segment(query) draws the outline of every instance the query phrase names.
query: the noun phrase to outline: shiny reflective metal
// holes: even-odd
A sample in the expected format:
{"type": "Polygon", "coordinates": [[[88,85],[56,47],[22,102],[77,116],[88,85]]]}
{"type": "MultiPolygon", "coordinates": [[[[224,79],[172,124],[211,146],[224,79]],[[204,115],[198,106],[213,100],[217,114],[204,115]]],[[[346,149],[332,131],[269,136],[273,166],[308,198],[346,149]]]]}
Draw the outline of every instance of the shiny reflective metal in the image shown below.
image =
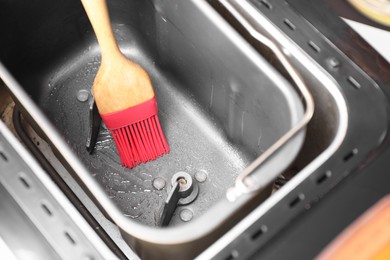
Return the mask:
{"type": "Polygon", "coordinates": [[[175,182],[167,196],[160,219],[160,226],[164,227],[168,225],[177,207],[178,202],[181,197],[180,186],[180,184],[178,180],[177,182],[175,182]]]}
{"type": "Polygon", "coordinates": [[[233,201],[243,193],[252,192],[262,188],[277,177],[280,173],[270,171],[262,175],[262,182],[259,183],[249,177],[256,172],[261,165],[272,158],[283,146],[287,144],[289,140],[299,133],[310,121],[314,113],[314,101],[305,83],[299,73],[291,64],[285,54],[288,53],[288,49],[283,49],[261,33],[262,27],[259,23],[259,21],[250,16],[246,8],[241,5],[243,1],[229,0],[219,0],[250,34],[254,38],[262,44],[269,48],[284,67],[291,77],[302,96],[305,103],[305,113],[298,123],[281,137],[270,147],[240,173],[235,182],[235,187],[229,190],[227,194],[228,199],[233,201]]]}
{"type": "Polygon", "coordinates": [[[189,201],[184,204],[181,200],[188,198],[194,191],[194,185],[191,177],[188,173],[184,172],[177,172],[172,176],[171,181],[172,186],[170,191],[165,201],[163,209],[161,214],[160,225],[164,227],[168,225],[176,209],[179,205],[186,205],[193,201],[197,195],[197,191],[194,198],[190,201],[189,201]]]}
{"type": "MultiPolygon", "coordinates": [[[[235,256],[245,259],[253,257],[253,253],[269,243],[275,244],[283,240],[283,236],[273,240],[276,235],[285,234],[280,230],[285,230],[295,218],[299,217],[336,185],[345,177],[356,169],[355,167],[372,155],[371,151],[375,150],[383,142],[385,134],[388,130],[387,122],[388,114],[388,102],[377,83],[335,46],[336,41],[349,55],[350,46],[359,46],[364,50],[367,46],[356,40],[348,27],[335,15],[325,12],[325,4],[309,4],[305,1],[253,0],[242,0],[240,2],[251,16],[259,22],[269,38],[273,39],[289,51],[289,60],[300,73],[306,82],[315,101],[316,108],[312,119],[307,128],[306,141],[297,159],[291,167],[298,173],[278,191],[249,214],[233,228],[200,255],[196,259],[229,259],[235,256]],[[336,67],[329,66],[329,59],[337,58],[336,67]],[[359,88],[349,79],[351,78],[358,82],[359,88]]],[[[251,41],[250,35],[247,39],[251,41]]]]}
{"type": "Polygon", "coordinates": [[[0,239],[14,254],[17,259],[114,259],[115,256],[97,235],[80,214],[42,169],[0,119],[0,217],[1,221],[0,232],[0,239]]]}
{"type": "Polygon", "coordinates": [[[99,134],[99,130],[101,125],[102,120],[99,113],[95,101],[94,103],[94,99],[90,99],[89,104],[89,132],[87,136],[86,147],[87,151],[91,154],[93,151],[96,145],[97,139],[99,134]]]}
{"type": "MultiPolygon", "coordinates": [[[[99,52],[91,29],[79,1],[70,1],[58,3],[43,0],[42,6],[21,2],[4,3],[9,14],[0,18],[4,35],[11,36],[0,43],[0,59],[7,68],[0,66],[0,74],[19,104],[25,108],[26,116],[42,136],[46,139],[67,168],[88,191],[105,212],[120,228],[124,238],[143,258],[164,256],[180,258],[193,257],[228,230],[269,195],[271,191],[244,193],[233,202],[226,200],[226,189],[232,186],[239,173],[299,121],[303,114],[303,105],[298,95],[289,82],[285,79],[205,1],[117,1],[109,3],[115,33],[121,48],[126,55],[138,61],[149,71],[154,82],[164,131],[174,148],[169,156],[132,170],[121,169],[107,130],[101,127],[94,153],[90,155],[85,149],[85,137],[88,133],[88,104],[79,102],[75,97],[80,89],[85,89],[90,86],[99,64],[99,52]],[[172,219],[170,228],[161,229],[156,227],[155,216],[167,194],[167,189],[153,190],[152,181],[157,175],[167,180],[171,173],[183,169],[192,174],[201,171],[207,172],[207,180],[200,184],[199,196],[189,207],[193,207],[193,220],[183,223],[179,217],[172,219]],[[45,17],[44,21],[37,20],[25,21],[26,27],[15,28],[17,12],[30,13],[33,8],[36,17],[45,17]],[[21,41],[18,35],[22,35],[19,31],[36,34],[27,41],[21,41]]],[[[304,140],[304,132],[302,131],[283,148],[284,152],[251,178],[263,179],[262,171],[272,171],[274,177],[288,166],[298,152],[304,140]]]]}

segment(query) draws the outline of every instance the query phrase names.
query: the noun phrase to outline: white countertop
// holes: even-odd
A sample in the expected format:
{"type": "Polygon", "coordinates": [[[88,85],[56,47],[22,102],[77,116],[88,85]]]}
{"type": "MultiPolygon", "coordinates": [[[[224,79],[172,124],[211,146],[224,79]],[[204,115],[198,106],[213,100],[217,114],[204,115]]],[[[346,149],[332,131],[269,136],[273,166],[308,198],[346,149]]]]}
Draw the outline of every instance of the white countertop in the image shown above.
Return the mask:
{"type": "Polygon", "coordinates": [[[364,24],[354,21],[348,19],[344,19],[347,23],[350,26],[359,34],[375,49],[389,62],[390,62],[390,32],[380,29],[364,24]]]}

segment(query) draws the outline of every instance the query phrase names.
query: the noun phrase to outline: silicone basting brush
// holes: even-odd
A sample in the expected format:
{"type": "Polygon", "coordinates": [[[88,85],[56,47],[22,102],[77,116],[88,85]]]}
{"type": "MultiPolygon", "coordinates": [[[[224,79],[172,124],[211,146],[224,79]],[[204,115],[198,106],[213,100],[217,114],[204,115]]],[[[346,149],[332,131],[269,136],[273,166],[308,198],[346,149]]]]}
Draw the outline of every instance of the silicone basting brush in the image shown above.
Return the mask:
{"type": "Polygon", "coordinates": [[[158,109],[155,95],[149,75],[141,66],[126,58],[120,50],[114,37],[110,22],[106,0],[82,0],[82,3],[95,32],[102,54],[101,64],[95,79],[93,86],[93,92],[96,104],[103,121],[111,133],[115,142],[123,166],[131,168],[141,163],[156,159],[158,157],[169,152],[169,147],[162,130],[160,124],[157,114],[158,109]]]}

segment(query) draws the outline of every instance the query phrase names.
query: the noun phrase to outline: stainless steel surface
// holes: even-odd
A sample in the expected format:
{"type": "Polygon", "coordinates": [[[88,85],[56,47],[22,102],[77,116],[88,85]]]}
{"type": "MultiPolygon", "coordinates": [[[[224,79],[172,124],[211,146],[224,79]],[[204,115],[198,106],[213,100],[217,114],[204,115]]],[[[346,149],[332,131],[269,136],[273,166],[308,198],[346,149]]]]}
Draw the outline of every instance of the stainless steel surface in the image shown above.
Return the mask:
{"type": "Polygon", "coordinates": [[[14,259],[29,259],[33,260],[46,259],[50,260],[55,259],[59,259],[59,256],[46,240],[42,234],[34,225],[29,218],[23,211],[1,184],[0,185],[0,219],[2,223],[0,227],[0,236],[9,249],[16,258],[14,259]]]}
{"type": "MultiPolygon", "coordinates": [[[[315,100],[316,108],[314,116],[307,129],[307,136],[303,149],[292,167],[299,172],[291,180],[198,257],[198,259],[227,259],[234,256],[248,260],[255,251],[263,247],[276,235],[290,225],[292,220],[307,210],[357,167],[365,167],[360,163],[369,161],[383,141],[388,128],[387,122],[388,112],[387,102],[378,84],[354,63],[314,26],[320,24],[330,36],[335,28],[327,29],[329,23],[337,24],[341,22],[328,19],[317,21],[314,25],[310,23],[317,18],[317,14],[322,14],[322,10],[318,10],[311,21],[306,21],[304,16],[285,1],[272,0],[264,1],[251,0],[240,2],[262,26],[268,29],[269,37],[274,38],[288,50],[290,60],[306,81],[315,100]],[[357,89],[348,79],[353,77],[361,87],[357,89]],[[338,61],[330,64],[329,59],[338,61]]],[[[312,12],[306,1],[300,1],[295,5],[299,10],[306,9],[306,14],[312,12]]],[[[334,41],[349,50],[350,39],[333,38],[334,41]]],[[[338,32],[349,29],[341,23],[337,28],[338,32]]],[[[294,6],[296,1],[289,1],[294,6]]]]}
{"type": "MultiPolygon", "coordinates": [[[[166,191],[152,192],[151,179],[157,175],[167,180],[177,170],[186,170],[193,175],[195,171],[203,170],[209,173],[209,182],[202,183],[200,200],[194,202],[194,216],[201,215],[212,203],[222,197],[240,171],[291,127],[292,122],[299,118],[299,112],[292,106],[299,104],[298,97],[282,78],[270,70],[271,74],[263,72],[264,68],[270,68],[259,56],[257,61],[250,61],[244,56],[248,49],[239,50],[237,43],[227,40],[232,31],[223,33],[214,20],[215,15],[205,15],[206,10],[198,9],[198,16],[192,18],[199,31],[203,26],[198,21],[200,15],[206,17],[205,24],[209,24],[209,33],[213,33],[215,45],[210,45],[205,36],[198,36],[185,31],[197,29],[193,27],[176,29],[172,24],[188,25],[181,23],[192,4],[180,4],[184,14],[169,14],[170,8],[176,4],[172,2],[167,4],[155,4],[161,8],[161,13],[145,13],[154,16],[147,19],[156,19],[155,24],[149,25],[147,32],[155,25],[160,33],[153,40],[158,56],[147,56],[149,50],[145,50],[147,39],[154,36],[147,35],[142,39],[142,33],[124,32],[132,27],[120,26],[116,29],[122,49],[148,69],[154,80],[160,107],[160,118],[165,126],[167,137],[173,149],[171,154],[156,161],[141,166],[131,171],[123,169],[118,162],[118,158],[115,147],[107,130],[103,128],[99,136],[95,154],[89,155],[81,144],[87,135],[86,103],[79,103],[77,97],[79,90],[89,88],[99,64],[99,54],[93,38],[88,39],[88,51],[81,56],[77,53],[68,53],[69,64],[52,70],[50,75],[41,75],[48,78],[48,88],[41,92],[41,96],[37,97],[46,114],[63,134],[78,155],[103,186],[108,194],[128,217],[151,226],[155,226],[155,208],[161,208],[162,197],[166,195],[166,191]],[[195,49],[191,53],[187,49],[191,43],[195,49]],[[181,36],[182,32],[186,32],[191,39],[181,36]],[[192,61],[182,65],[183,59],[192,61]],[[163,74],[160,68],[171,72],[163,74]],[[254,110],[251,104],[257,104],[254,110]],[[159,67],[152,63],[160,63],[159,67]],[[169,18],[168,22],[163,20],[169,18]]],[[[39,86],[27,89],[33,94],[39,86]]],[[[299,145],[290,145],[297,153],[299,145]]],[[[278,165],[288,165],[287,159],[278,165]]],[[[176,215],[177,224],[182,223],[176,215]]],[[[118,12],[113,11],[113,20],[118,12]]]]}
{"type": "Polygon", "coordinates": [[[174,213],[178,205],[178,202],[181,196],[180,191],[180,184],[179,182],[175,182],[175,183],[172,187],[170,192],[169,192],[164,204],[163,209],[161,214],[160,225],[164,227],[168,225],[171,220],[174,213]]]}
{"type": "MultiPolygon", "coordinates": [[[[177,172],[172,176],[171,181],[171,188],[165,201],[163,210],[161,216],[161,221],[160,219],[161,226],[167,226],[169,223],[174,213],[178,206],[183,206],[191,204],[197,197],[199,191],[198,184],[194,183],[192,179],[191,175],[185,172],[177,172]]],[[[184,216],[184,219],[180,212],[180,219],[186,222],[190,220],[184,216]]],[[[191,218],[194,216],[191,210],[191,218]]]]}
{"type": "Polygon", "coordinates": [[[305,103],[305,113],[298,123],[282,136],[269,148],[254,161],[242,171],[236,180],[235,186],[229,190],[227,195],[230,200],[234,200],[242,193],[252,192],[265,187],[279,175],[282,170],[276,164],[271,162],[271,159],[277,162],[286,158],[286,151],[283,151],[283,147],[301,131],[305,129],[306,125],[310,122],[314,113],[314,101],[305,83],[302,79],[299,73],[291,64],[284,53],[288,53],[288,49],[283,49],[270,39],[265,36],[266,32],[256,19],[249,13],[245,7],[241,5],[239,1],[219,0],[250,34],[254,38],[262,44],[270,49],[287,72],[296,85],[305,103]],[[253,177],[256,173],[257,177],[253,177]],[[263,167],[266,169],[261,169],[263,167]]]}
{"type": "MultiPolygon", "coordinates": [[[[89,120],[88,131],[89,129],[86,139],[86,147],[87,151],[91,154],[93,152],[96,145],[97,139],[99,134],[99,130],[101,125],[102,120],[99,114],[98,109],[93,99],[88,97],[85,101],[89,101],[89,120]]],[[[79,97],[80,90],[77,97],[77,98],[80,102],[79,97]]],[[[83,92],[87,90],[82,90],[83,92]]]]}
{"type": "MultiPolygon", "coordinates": [[[[278,43],[284,46],[291,61],[307,83],[310,88],[316,102],[316,110],[312,121],[308,127],[307,136],[304,147],[299,156],[292,166],[298,174],[288,183],[229,231],[216,243],[199,257],[203,259],[237,257],[244,257],[249,251],[244,248],[253,247],[255,240],[258,246],[264,245],[263,241],[269,240],[276,229],[284,228],[294,215],[310,206],[311,200],[317,201],[324,193],[325,187],[318,182],[321,180],[333,187],[343,176],[347,175],[354,162],[366,158],[368,151],[381,143],[386,122],[381,120],[384,114],[381,96],[376,93],[378,86],[368,78],[353,64],[349,64],[348,60],[335,50],[330,41],[321,37],[319,33],[294,12],[290,10],[288,4],[283,1],[270,1],[248,1],[254,5],[249,9],[268,31],[270,36],[276,38],[278,43]],[[351,103],[352,99],[364,96],[357,104],[351,103]],[[291,207],[291,202],[298,198],[297,206],[291,207]],[[348,79],[352,78],[352,85],[345,80],[346,74],[348,79]],[[256,6],[264,13],[259,13],[252,7],[256,6]],[[369,148],[365,147],[360,143],[370,143],[369,148]],[[358,142],[348,137],[353,136],[357,137],[358,142]],[[358,118],[349,112],[356,111],[358,118]],[[315,32],[308,33],[311,29],[315,32]],[[366,107],[372,108],[367,111],[366,107]],[[295,42],[291,41],[290,36],[295,42]]],[[[47,123],[33,103],[30,107],[30,100],[21,92],[13,78],[4,71],[0,70],[0,75],[11,84],[11,88],[23,105],[28,104],[29,111],[36,121],[42,123],[47,123]]],[[[184,219],[180,213],[181,220],[191,219],[191,213],[184,210],[184,219]]],[[[194,176],[202,176],[200,182],[205,180],[204,171],[197,171],[194,176]]],[[[73,158],[65,146],[63,155],[68,158],[73,158]]],[[[45,130],[54,130],[49,124],[40,126],[45,130]]],[[[83,171],[83,167],[76,163],[73,167],[83,171]]],[[[49,137],[59,137],[54,133],[50,133],[49,137]]],[[[86,196],[81,190],[80,197],[86,196]]],[[[107,209],[111,206],[106,203],[107,209]]],[[[53,142],[59,144],[57,140],[53,142]]],[[[179,233],[169,233],[174,235],[179,233]]]]}
{"type": "Polygon", "coordinates": [[[120,250],[128,259],[135,260],[139,259],[139,258],[124,240],[121,235],[118,226],[114,224],[111,220],[107,219],[107,215],[104,215],[103,213],[96,203],[92,201],[90,197],[87,195],[85,190],[80,187],[81,183],[72,177],[72,175],[64,166],[53,152],[50,146],[33,130],[31,126],[24,121],[24,129],[29,138],[36,144],[36,148],[40,151],[58,174],[58,175],[70,189],[73,193],[80,201],[82,205],[93,217],[97,221],[99,226],[94,226],[96,230],[101,228],[108,236],[112,240],[108,242],[110,243],[114,242],[120,250]]]}
{"type": "MultiPolygon", "coordinates": [[[[170,155],[131,171],[121,168],[106,129],[101,129],[96,153],[91,156],[85,151],[84,144],[88,110],[87,103],[78,102],[77,95],[80,89],[88,89],[99,64],[99,51],[85,16],[81,11],[79,4],[74,1],[55,6],[56,15],[51,17],[50,28],[43,26],[30,43],[33,47],[23,54],[15,51],[12,41],[1,43],[2,61],[56,126],[73,150],[69,150],[58,133],[5,69],[1,68],[1,76],[56,150],[65,160],[110,216],[120,227],[125,238],[131,244],[138,249],[142,257],[164,254],[194,255],[227,229],[229,225],[222,224],[229,219],[236,221],[255,204],[247,204],[256,194],[243,196],[233,204],[224,200],[224,194],[240,171],[296,123],[303,111],[299,98],[287,81],[283,78],[206,3],[201,1],[187,2],[178,1],[160,2],[121,2],[112,4],[111,9],[115,32],[121,47],[125,54],[138,61],[149,71],[155,84],[161,112],[160,116],[173,151],[170,155]],[[154,191],[151,182],[156,173],[167,181],[176,170],[185,170],[191,174],[203,170],[207,172],[207,181],[201,183],[198,199],[191,205],[194,219],[184,225],[162,230],[138,224],[130,217],[154,227],[156,208],[166,194],[166,190],[154,191]],[[80,33],[55,34],[66,30],[80,33]],[[34,65],[36,56],[40,57],[39,66],[34,65]],[[52,38],[47,37],[48,29],[52,38]],[[83,166],[77,157],[84,161],[83,166]],[[121,210],[114,206],[113,200],[121,210]],[[220,208],[229,208],[223,212],[220,208]]],[[[298,151],[303,135],[290,145],[291,149],[288,159],[283,161],[285,168],[298,151]]],[[[48,17],[43,8],[41,17],[48,17]]],[[[182,220],[177,216],[178,224],[182,220]]]]}
{"type": "MultiPolygon", "coordinates": [[[[199,125],[199,129],[204,129],[204,125],[212,125],[212,129],[225,129],[227,138],[240,142],[243,134],[247,135],[248,144],[238,145],[238,149],[256,150],[256,144],[263,141],[256,131],[243,132],[240,123],[250,122],[246,109],[257,108],[257,104],[251,103],[253,92],[248,92],[248,96],[241,96],[241,85],[265,80],[258,75],[244,73],[245,77],[241,78],[242,60],[249,60],[255,63],[259,62],[257,53],[253,51],[247,42],[243,41],[218,19],[212,19],[214,23],[221,27],[241,49],[242,59],[228,51],[226,44],[215,40],[215,32],[209,28],[209,18],[216,15],[200,1],[196,3],[183,3],[171,1],[172,5],[157,0],[152,2],[134,3],[144,11],[141,24],[136,15],[130,16],[124,9],[123,3],[113,7],[115,11],[116,35],[122,38],[122,46],[128,56],[142,59],[160,81],[160,72],[169,84],[163,84],[159,91],[167,85],[175,84],[175,96],[183,96],[186,101],[179,104],[185,104],[190,116],[197,112],[195,120],[207,118],[210,110],[215,109],[215,118],[199,125]],[[145,28],[144,34],[130,33],[130,28],[145,28]],[[195,11],[191,4],[194,4],[207,14],[206,18],[195,11]],[[242,106],[245,113],[241,114],[230,107],[242,106]],[[153,46],[159,38],[162,50],[157,51],[153,46]],[[238,82],[233,80],[231,75],[237,76],[238,82]],[[154,71],[154,61],[159,70],[154,71]],[[202,64],[202,60],[208,60],[208,64],[202,64]],[[229,78],[220,82],[215,79],[229,78]],[[207,84],[212,86],[207,93],[207,84]],[[187,60],[196,61],[190,64],[187,60]],[[128,46],[125,41],[132,42],[128,46]],[[148,56],[144,61],[143,55],[148,56]],[[227,99],[222,101],[221,96],[227,99]]],[[[309,125],[304,147],[293,167],[297,166],[298,173],[293,179],[234,227],[202,256],[208,259],[237,239],[240,234],[273,208],[285,200],[289,200],[297,193],[303,204],[307,197],[298,189],[300,185],[316,178],[315,171],[330,170],[326,164],[339,149],[346,138],[347,130],[356,126],[348,115],[348,109],[360,109],[346,102],[349,96],[364,95],[366,85],[363,77],[352,75],[361,85],[360,92],[345,94],[340,85],[331,76],[303,51],[307,47],[323,60],[328,60],[330,53],[323,42],[312,38],[298,37],[295,40],[300,46],[290,40],[278,27],[287,26],[291,31],[299,30],[300,23],[290,17],[283,17],[285,10],[277,4],[279,21],[273,23],[246,1],[243,1],[246,9],[261,25],[269,38],[275,40],[285,51],[291,62],[300,73],[312,92],[316,107],[313,119],[309,125]]],[[[139,250],[143,256],[159,255],[169,247],[174,253],[186,248],[191,248],[190,254],[193,255],[231,227],[225,226],[214,235],[198,242],[210,226],[203,225],[211,220],[202,215],[191,220],[192,227],[204,226],[204,230],[180,227],[166,229],[167,232],[139,225],[126,219],[105,195],[70,149],[65,146],[59,135],[37,107],[25,94],[22,89],[7,72],[1,68],[0,74],[7,82],[20,103],[27,107],[31,116],[49,138],[53,147],[61,148],[61,153],[88,188],[98,195],[99,201],[121,228],[124,237],[135,247],[152,248],[157,249],[152,253],[139,250]],[[166,244],[161,249],[155,244],[166,244]],[[175,247],[175,243],[182,248],[175,247]]],[[[96,68],[97,64],[85,64],[83,59],[74,59],[75,55],[74,50],[78,48],[80,57],[90,57],[93,63],[99,50],[90,47],[91,36],[88,31],[82,31],[87,28],[75,2],[69,1],[72,16],[62,14],[60,21],[67,21],[65,29],[73,32],[74,28],[84,28],[78,34],[84,39],[74,42],[73,33],[58,41],[57,35],[50,43],[36,39],[30,42],[36,52],[30,59],[22,58],[19,62],[10,61],[11,54],[0,54],[1,59],[8,61],[6,65],[38,104],[43,104],[52,90],[54,95],[66,90],[55,90],[53,86],[35,89],[26,87],[32,82],[33,87],[39,85],[48,86],[49,82],[76,84],[71,77],[73,71],[83,72],[96,68]],[[41,54],[45,58],[63,48],[64,60],[47,60],[42,70],[35,66],[34,55],[41,54]],[[55,70],[56,77],[41,79],[32,75],[48,75],[55,70]],[[21,72],[28,71],[32,66],[38,70],[26,76],[21,72]],[[35,47],[46,46],[45,52],[35,47]]],[[[227,201],[223,200],[204,215],[215,216],[214,222],[222,221],[226,217],[219,213],[231,214],[236,209],[227,201]]],[[[226,160],[242,160],[243,164],[248,163],[256,157],[245,151],[238,157],[231,157],[226,160]]],[[[358,158],[366,152],[361,146],[353,147],[354,143],[348,140],[348,147],[353,151],[358,151],[358,158]]],[[[342,64],[332,69],[349,75],[351,70],[345,72],[343,60],[333,53],[342,64]]],[[[236,202],[237,208],[249,200],[248,195],[244,196],[236,202]]],[[[205,184],[212,183],[216,177],[207,172],[205,184]]],[[[272,226],[268,223],[262,231],[268,234],[272,232],[272,226]]],[[[373,99],[382,100],[374,93],[366,98],[367,102],[373,99]]],[[[274,80],[275,72],[267,67],[263,67],[274,80]]],[[[375,115],[381,118],[383,111],[378,108],[375,115]]],[[[81,103],[74,94],[69,100],[81,103]]],[[[161,106],[171,107],[170,100],[161,106]]],[[[214,131],[211,141],[220,134],[214,131]]],[[[206,171],[193,169],[192,174],[206,171]]],[[[92,75],[88,72],[87,81],[91,81],[92,75]]],[[[382,140],[374,135],[376,144],[382,140]]],[[[276,101],[268,100],[272,108],[276,101]]],[[[176,113],[179,106],[172,105],[176,113]]],[[[272,61],[272,55],[264,55],[272,61]]],[[[177,221],[181,222],[182,218],[177,215],[177,221]]],[[[263,86],[254,85],[253,90],[263,86]]],[[[54,96],[52,107],[56,104],[54,96]]],[[[162,97],[167,93],[159,92],[162,97]]],[[[118,183],[114,176],[113,183],[118,183]]],[[[250,126],[251,130],[258,126],[250,126]]],[[[70,106],[76,111],[76,106],[70,106]]]]}
{"type": "Polygon", "coordinates": [[[81,259],[85,258],[102,259],[115,259],[114,255],[70,203],[58,188],[42,170],[31,156],[7,128],[1,120],[0,123],[0,175],[1,211],[0,215],[2,223],[0,234],[2,240],[18,259],[81,259]]]}

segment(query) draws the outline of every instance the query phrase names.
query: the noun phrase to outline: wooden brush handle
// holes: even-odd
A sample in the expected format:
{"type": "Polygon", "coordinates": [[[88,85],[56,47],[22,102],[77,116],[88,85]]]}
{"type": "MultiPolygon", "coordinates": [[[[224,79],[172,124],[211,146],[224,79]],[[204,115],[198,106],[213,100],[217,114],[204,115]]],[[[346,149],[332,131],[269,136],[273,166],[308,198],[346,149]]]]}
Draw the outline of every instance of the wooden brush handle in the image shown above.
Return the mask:
{"type": "Polygon", "coordinates": [[[151,81],[147,72],[142,67],[126,58],[120,51],[115,39],[111,26],[107,7],[106,0],[81,0],[97,37],[102,53],[102,62],[94,82],[93,89],[94,97],[100,114],[107,114],[120,111],[147,101],[154,97],[154,92],[151,81]]]}
{"type": "Polygon", "coordinates": [[[113,55],[120,54],[120,51],[116,42],[111,26],[107,5],[106,0],[81,0],[82,3],[92,25],[98,41],[102,54],[102,58],[106,59],[113,55]]]}

